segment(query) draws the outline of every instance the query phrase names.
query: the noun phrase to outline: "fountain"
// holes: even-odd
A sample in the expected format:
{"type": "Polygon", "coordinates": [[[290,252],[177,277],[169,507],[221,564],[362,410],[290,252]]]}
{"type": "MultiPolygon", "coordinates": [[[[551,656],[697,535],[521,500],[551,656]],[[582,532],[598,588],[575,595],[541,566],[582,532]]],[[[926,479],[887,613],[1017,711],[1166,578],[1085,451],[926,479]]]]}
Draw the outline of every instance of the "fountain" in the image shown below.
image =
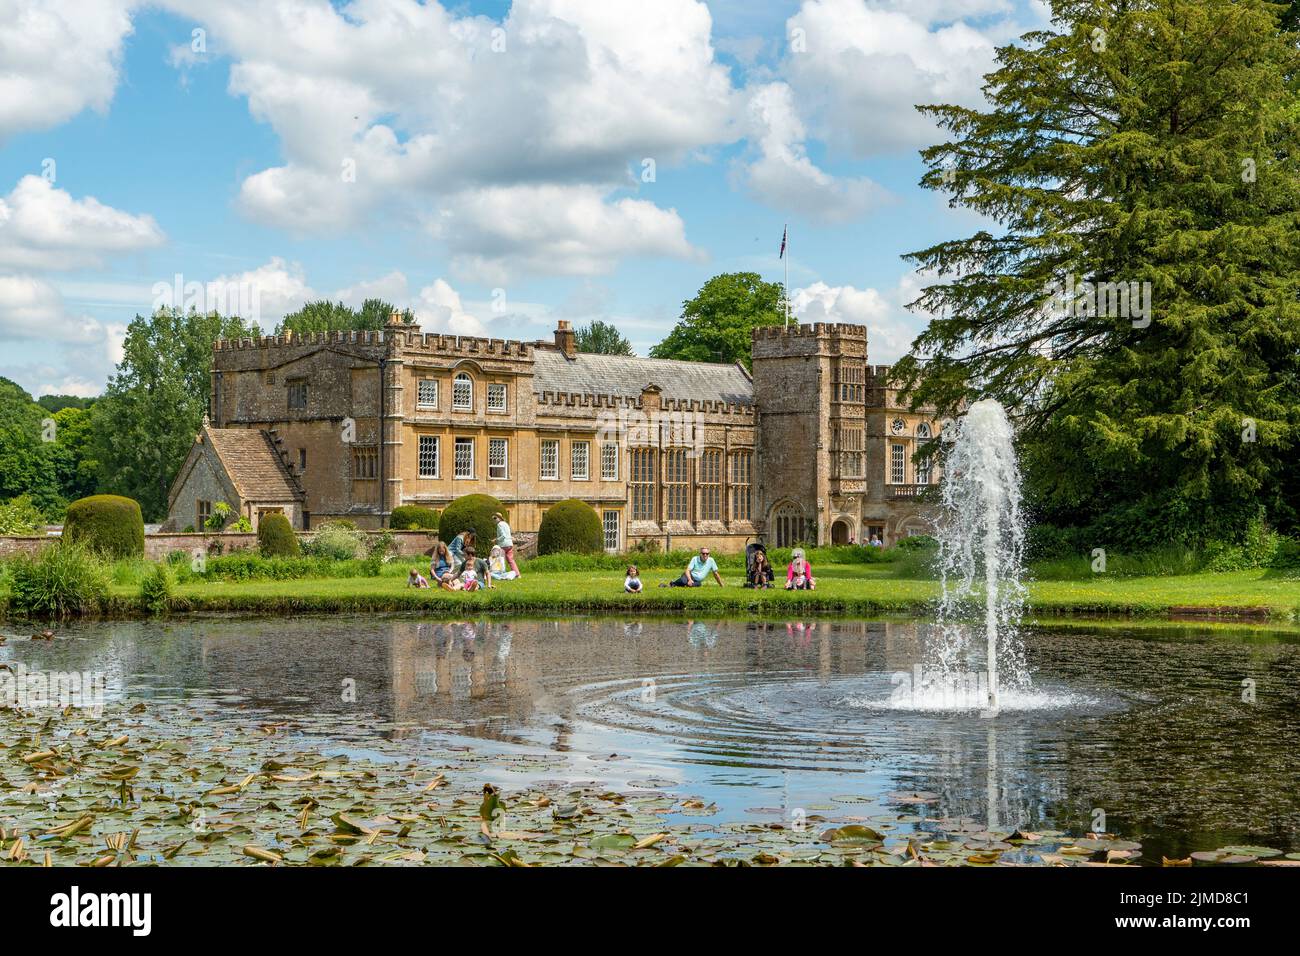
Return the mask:
{"type": "Polygon", "coordinates": [[[973,403],[957,426],[945,463],[941,515],[936,525],[942,595],[935,636],[927,662],[921,665],[923,699],[938,696],[957,708],[981,707],[989,716],[999,711],[1004,688],[1023,692],[1029,683],[1018,629],[1026,591],[1020,580],[1023,571],[1024,529],[1021,513],[1020,479],[1013,444],[1013,432],[1002,405],[993,399],[973,403]],[[969,624],[973,611],[982,610],[982,636],[969,624]],[[984,673],[973,670],[982,642],[984,673]]]}

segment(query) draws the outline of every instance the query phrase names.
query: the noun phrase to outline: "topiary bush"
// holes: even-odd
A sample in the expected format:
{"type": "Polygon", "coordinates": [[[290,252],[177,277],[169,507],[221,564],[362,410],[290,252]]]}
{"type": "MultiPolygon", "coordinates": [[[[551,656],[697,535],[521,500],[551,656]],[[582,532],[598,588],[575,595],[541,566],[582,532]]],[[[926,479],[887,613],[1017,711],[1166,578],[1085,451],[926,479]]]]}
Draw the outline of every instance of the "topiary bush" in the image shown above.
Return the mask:
{"type": "Polygon", "coordinates": [[[603,530],[600,517],[591,506],[577,499],[568,499],[558,503],[546,511],[540,526],[538,538],[538,554],[543,555],[567,553],[594,554],[603,551],[603,530]]]}
{"type": "Polygon", "coordinates": [[[95,495],[74,502],[68,506],[63,529],[63,539],[104,553],[112,557],[126,557],[144,555],[144,528],[140,505],[132,499],[114,495],[95,495]]]}
{"type": "Polygon", "coordinates": [[[91,613],[100,610],[108,592],[110,573],[101,555],[76,542],[65,541],[42,548],[35,555],[21,554],[9,561],[10,607],[12,611],[35,616],[63,616],[91,613]]]}
{"type": "Polygon", "coordinates": [[[439,528],[440,512],[435,509],[412,505],[400,505],[392,510],[389,523],[390,528],[396,530],[434,530],[439,528]]]}
{"type": "Polygon", "coordinates": [[[301,551],[297,538],[286,516],[277,512],[262,517],[258,526],[258,544],[260,554],[264,557],[298,557],[301,551]]]}
{"type": "Polygon", "coordinates": [[[506,515],[506,510],[499,500],[488,494],[470,494],[456,499],[443,511],[438,524],[438,532],[440,540],[450,543],[455,536],[463,531],[472,530],[475,534],[479,545],[477,549],[480,556],[485,556],[495,540],[496,528],[493,513],[500,512],[506,515]]]}

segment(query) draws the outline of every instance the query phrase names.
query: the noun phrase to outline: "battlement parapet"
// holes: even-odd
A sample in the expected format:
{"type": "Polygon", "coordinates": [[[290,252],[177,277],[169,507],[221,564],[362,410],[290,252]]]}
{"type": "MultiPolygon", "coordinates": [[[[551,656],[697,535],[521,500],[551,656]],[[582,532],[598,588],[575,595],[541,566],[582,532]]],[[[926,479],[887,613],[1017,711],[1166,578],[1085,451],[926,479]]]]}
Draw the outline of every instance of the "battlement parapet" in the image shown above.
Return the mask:
{"type": "Polygon", "coordinates": [[[860,339],[865,341],[867,337],[867,330],[865,326],[847,323],[818,323],[783,326],[758,326],[753,331],[753,340],[777,340],[793,338],[817,338],[830,337],[860,339]]]}

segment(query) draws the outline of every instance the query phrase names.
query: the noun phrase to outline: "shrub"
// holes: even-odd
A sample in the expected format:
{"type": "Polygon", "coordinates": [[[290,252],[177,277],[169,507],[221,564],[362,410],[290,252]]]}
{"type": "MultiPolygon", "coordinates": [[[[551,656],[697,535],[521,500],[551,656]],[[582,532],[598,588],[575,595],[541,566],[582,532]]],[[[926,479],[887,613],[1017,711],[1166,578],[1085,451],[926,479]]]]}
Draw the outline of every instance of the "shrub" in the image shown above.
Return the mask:
{"type": "Polygon", "coordinates": [[[203,527],[208,530],[215,531],[222,531],[229,520],[231,514],[231,510],[227,502],[219,501],[213,505],[211,513],[207,519],[203,522],[203,527]]]}
{"type": "Polygon", "coordinates": [[[363,549],[364,536],[351,521],[339,520],[327,522],[321,525],[311,540],[303,543],[302,552],[309,556],[339,561],[356,559],[363,549]]]}
{"type": "Polygon", "coordinates": [[[142,555],[144,550],[144,528],[139,504],[132,499],[114,495],[96,495],[75,501],[68,507],[63,530],[63,537],[70,542],[83,544],[89,549],[103,552],[112,557],[142,555]]]}
{"type": "Polygon", "coordinates": [[[439,526],[440,514],[439,510],[413,505],[400,505],[392,510],[389,523],[390,528],[397,530],[436,530],[439,526]]]}
{"type": "Polygon", "coordinates": [[[286,516],[278,513],[263,515],[258,527],[258,545],[260,554],[265,557],[298,557],[301,550],[296,536],[286,516]]]}
{"type": "Polygon", "coordinates": [[[566,499],[549,508],[543,517],[538,534],[538,555],[566,553],[594,554],[603,551],[603,531],[600,517],[593,508],[584,502],[576,499],[566,499]]]}
{"type": "Polygon", "coordinates": [[[210,558],[198,567],[191,565],[179,565],[176,569],[178,579],[185,583],[209,580],[236,581],[265,580],[291,580],[305,578],[340,578],[376,576],[382,571],[379,562],[369,559],[340,560],[318,557],[293,557],[265,558],[250,551],[220,557],[210,558]]]}
{"type": "Polygon", "coordinates": [[[139,599],[142,609],[152,614],[165,614],[169,607],[173,588],[173,576],[169,565],[165,563],[156,563],[147,573],[141,583],[139,599]]]}
{"type": "Polygon", "coordinates": [[[22,554],[13,559],[9,564],[10,602],[13,611],[35,615],[63,616],[88,613],[98,610],[107,594],[110,577],[103,556],[74,541],[64,541],[43,548],[34,555],[22,554]]]}
{"type": "Polygon", "coordinates": [[[29,495],[24,494],[0,504],[0,535],[15,535],[19,536],[43,534],[45,519],[41,511],[37,508],[29,495]]]}
{"type": "Polygon", "coordinates": [[[225,530],[231,532],[249,533],[253,530],[252,524],[246,516],[242,515],[225,530]]]}
{"type": "Polygon", "coordinates": [[[450,543],[457,534],[467,530],[473,530],[480,545],[478,551],[485,556],[495,538],[496,532],[492,514],[499,512],[505,514],[506,510],[499,500],[488,494],[469,494],[456,499],[441,513],[438,526],[438,533],[441,540],[450,543]]]}

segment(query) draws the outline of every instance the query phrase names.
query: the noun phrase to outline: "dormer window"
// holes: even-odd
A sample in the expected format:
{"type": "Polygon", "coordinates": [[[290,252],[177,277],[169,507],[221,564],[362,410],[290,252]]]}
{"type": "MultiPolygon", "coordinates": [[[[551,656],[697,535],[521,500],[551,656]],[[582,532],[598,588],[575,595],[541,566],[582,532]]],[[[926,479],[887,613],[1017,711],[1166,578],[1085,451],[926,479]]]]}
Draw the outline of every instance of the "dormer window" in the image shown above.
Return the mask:
{"type": "Polygon", "coordinates": [[[463,411],[473,411],[473,387],[472,380],[468,374],[461,372],[456,375],[453,382],[452,406],[454,410],[463,411]]]}

